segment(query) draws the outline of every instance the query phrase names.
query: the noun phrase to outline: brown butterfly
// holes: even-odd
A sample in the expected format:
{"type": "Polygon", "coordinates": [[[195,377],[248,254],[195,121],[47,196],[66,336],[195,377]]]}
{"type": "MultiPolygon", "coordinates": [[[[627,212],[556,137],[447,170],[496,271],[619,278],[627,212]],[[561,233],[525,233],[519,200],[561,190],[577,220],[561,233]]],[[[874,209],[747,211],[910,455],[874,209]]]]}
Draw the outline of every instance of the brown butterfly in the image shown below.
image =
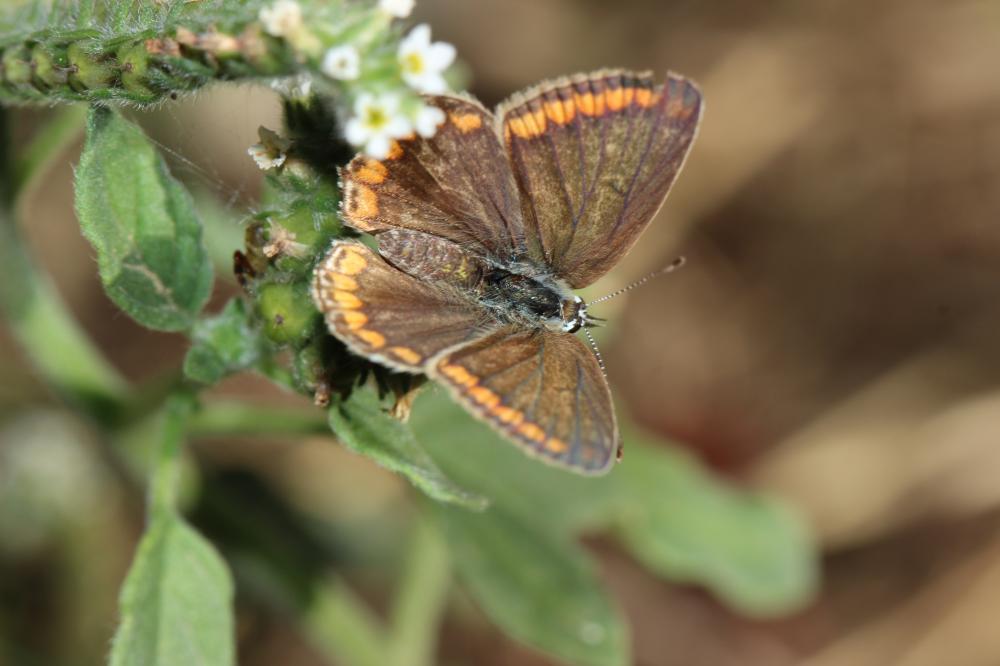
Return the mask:
{"type": "Polygon", "coordinates": [[[607,70],[545,83],[513,96],[492,114],[474,99],[452,96],[429,97],[426,101],[442,110],[447,118],[430,140],[416,136],[394,143],[386,160],[357,156],[341,173],[343,193],[342,215],[349,226],[377,237],[378,254],[355,240],[337,240],[316,270],[312,294],[332,333],[356,353],[396,370],[426,374],[447,387],[460,404],[533,455],[580,473],[605,473],[621,446],[608,384],[596,356],[574,333],[593,322],[582,299],[571,292],[601,278],[630,248],[662,204],[694,141],[702,107],[699,89],[685,78],[669,73],[665,84],[655,85],[650,74],[607,70]]]}

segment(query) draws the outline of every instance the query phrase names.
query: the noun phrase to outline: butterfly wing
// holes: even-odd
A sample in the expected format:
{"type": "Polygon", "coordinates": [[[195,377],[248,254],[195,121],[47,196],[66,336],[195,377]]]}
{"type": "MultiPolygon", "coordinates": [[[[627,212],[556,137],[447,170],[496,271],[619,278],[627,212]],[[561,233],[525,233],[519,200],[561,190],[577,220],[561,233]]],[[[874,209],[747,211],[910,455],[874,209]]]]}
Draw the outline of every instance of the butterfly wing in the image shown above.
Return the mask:
{"type": "Polygon", "coordinates": [[[651,75],[617,71],[604,71],[546,83],[516,95],[498,109],[502,134],[521,194],[529,254],[537,262],[545,263],[574,289],[588,285],[608,271],[630,248],[658,210],[681,167],[695,136],[702,108],[700,92],[691,81],[670,73],[662,86],[654,85],[651,75]]]}
{"type": "Polygon", "coordinates": [[[509,326],[473,342],[446,351],[428,364],[427,373],[448,387],[459,403],[530,453],[550,463],[584,473],[597,474],[606,472],[614,459],[619,445],[619,436],[608,385],[592,352],[574,335],[540,330],[526,330],[509,326]]]}
{"type": "Polygon", "coordinates": [[[335,242],[314,273],[313,300],[324,315],[329,330],[357,354],[395,369],[415,373],[423,372],[427,360],[445,349],[481,337],[495,326],[481,309],[455,290],[441,289],[416,279],[396,269],[360,242],[341,240],[335,242]]]}
{"type": "Polygon", "coordinates": [[[442,110],[446,119],[432,138],[426,139],[416,135],[394,143],[386,160],[375,160],[359,154],[341,173],[344,196],[342,214],[350,226],[375,235],[393,228],[428,233],[454,242],[482,256],[507,261],[524,254],[524,231],[517,189],[505,152],[496,134],[494,116],[473,100],[447,96],[427,97],[425,102],[442,110]]]}

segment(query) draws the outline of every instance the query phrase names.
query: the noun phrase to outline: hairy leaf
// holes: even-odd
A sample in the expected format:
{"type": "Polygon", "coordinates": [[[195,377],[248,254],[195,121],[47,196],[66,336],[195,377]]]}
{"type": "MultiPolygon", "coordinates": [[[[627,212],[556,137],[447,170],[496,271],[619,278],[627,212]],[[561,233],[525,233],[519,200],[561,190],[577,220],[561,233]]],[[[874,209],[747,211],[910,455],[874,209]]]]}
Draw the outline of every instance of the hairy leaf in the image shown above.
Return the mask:
{"type": "Polygon", "coordinates": [[[121,594],[121,622],[113,641],[110,660],[111,666],[229,666],[235,663],[234,646],[234,625],[232,609],[233,586],[227,567],[211,545],[170,509],[154,511],[152,522],[141,542],[121,594]]]}
{"type": "Polygon", "coordinates": [[[619,532],[624,543],[645,566],[669,579],[704,585],[735,608],[750,615],[767,616],[790,611],[808,601],[817,581],[814,550],[801,523],[781,504],[752,492],[737,490],[713,478],[692,459],[678,451],[662,447],[643,446],[633,442],[619,471],[630,498],[619,522],[619,532]]]}
{"type": "Polygon", "coordinates": [[[111,109],[96,107],[91,109],[87,127],[87,139],[76,175],[76,210],[83,232],[96,250],[100,275],[107,293],[116,304],[140,323],[152,329],[171,331],[188,329],[209,296],[212,284],[212,270],[202,239],[201,227],[188,192],[170,175],[162,158],[140,130],[111,109]]]}
{"type": "Polygon", "coordinates": [[[384,412],[376,396],[371,391],[357,390],[345,401],[335,400],[329,411],[329,422],[332,430],[346,447],[370,458],[381,466],[405,476],[419,489],[435,500],[463,505],[469,508],[480,509],[486,507],[486,500],[459,487],[446,477],[422,447],[408,426],[384,412]]]}
{"type": "Polygon", "coordinates": [[[229,374],[251,367],[260,357],[262,350],[262,342],[258,331],[249,325],[244,303],[239,299],[232,299],[221,312],[212,317],[198,321],[192,331],[192,346],[184,359],[184,375],[192,380],[206,384],[214,384],[229,374]]]}
{"type": "Polygon", "coordinates": [[[452,552],[455,566],[467,589],[491,619],[514,638],[560,658],[575,666],[623,666],[629,662],[627,632],[623,617],[604,590],[584,553],[572,541],[511,515],[496,507],[482,515],[441,507],[439,511],[452,552]]]}

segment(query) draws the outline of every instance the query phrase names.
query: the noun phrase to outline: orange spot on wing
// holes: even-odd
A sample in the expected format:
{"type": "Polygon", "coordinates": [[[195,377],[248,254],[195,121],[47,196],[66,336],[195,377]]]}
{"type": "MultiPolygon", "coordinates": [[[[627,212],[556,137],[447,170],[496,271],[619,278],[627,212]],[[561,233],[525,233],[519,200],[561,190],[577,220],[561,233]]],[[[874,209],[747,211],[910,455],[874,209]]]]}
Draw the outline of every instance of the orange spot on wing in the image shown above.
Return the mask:
{"type": "Polygon", "coordinates": [[[604,95],[608,108],[612,111],[618,111],[622,109],[625,104],[623,88],[609,88],[604,95]]]}
{"type": "Polygon", "coordinates": [[[356,290],[358,286],[356,281],[352,278],[339,273],[331,273],[330,275],[335,289],[352,291],[356,290]]]}
{"type": "Polygon", "coordinates": [[[524,139],[531,138],[533,135],[531,131],[525,123],[522,117],[512,117],[506,124],[509,129],[518,137],[524,139]]]}
{"type": "Polygon", "coordinates": [[[472,375],[462,367],[457,365],[448,364],[441,367],[441,372],[447,377],[460,386],[469,387],[476,385],[479,379],[472,375]]]}
{"type": "Polygon", "coordinates": [[[379,211],[376,193],[371,188],[353,181],[349,185],[346,192],[347,196],[347,203],[346,210],[352,218],[366,219],[376,217],[379,211]]]}
{"type": "Polygon", "coordinates": [[[492,410],[492,413],[501,423],[517,425],[523,421],[524,417],[522,413],[515,409],[504,406],[499,406],[492,410]]]}
{"type": "Polygon", "coordinates": [[[490,410],[496,407],[500,402],[499,396],[489,389],[482,386],[475,386],[469,389],[469,394],[474,401],[490,410]]]}
{"type": "Polygon", "coordinates": [[[356,331],[362,328],[368,321],[368,316],[358,310],[345,310],[340,313],[342,320],[347,326],[349,330],[356,331]]]}
{"type": "Polygon", "coordinates": [[[404,151],[402,147],[398,141],[393,140],[390,145],[390,149],[388,154],[387,159],[392,160],[396,160],[402,157],[404,151]]]}
{"type": "Polygon", "coordinates": [[[592,116],[596,115],[594,94],[588,92],[584,94],[575,94],[574,97],[575,106],[579,108],[582,114],[588,116],[592,116]]]}
{"type": "Polygon", "coordinates": [[[377,349],[385,345],[385,337],[378,332],[366,329],[360,329],[355,332],[356,336],[371,346],[372,348],[377,349]]]}
{"type": "Polygon", "coordinates": [[[339,258],[335,263],[334,270],[344,275],[355,275],[359,273],[367,267],[367,261],[363,255],[355,248],[342,248],[339,254],[339,258]]]}
{"type": "Polygon", "coordinates": [[[393,346],[388,351],[400,360],[411,365],[418,365],[422,359],[421,355],[410,348],[401,346],[393,346]]]}
{"type": "Polygon", "coordinates": [[[480,115],[476,113],[467,113],[463,114],[449,114],[450,121],[463,133],[467,133],[480,128],[482,125],[482,120],[480,115]]]}
{"type": "Polygon", "coordinates": [[[544,133],[546,126],[546,117],[543,109],[539,108],[539,109],[529,114],[526,119],[526,123],[531,127],[533,126],[534,136],[539,136],[544,133]]]}
{"type": "Polygon", "coordinates": [[[372,159],[366,159],[353,173],[354,177],[363,182],[368,184],[375,185],[382,183],[387,176],[388,172],[387,168],[379,161],[372,159]]]}
{"type": "Polygon", "coordinates": [[[567,114],[567,106],[564,106],[562,99],[552,102],[546,102],[543,107],[547,118],[558,125],[565,125],[573,118],[573,108],[570,102],[568,106],[569,111],[567,114]]]}
{"type": "Polygon", "coordinates": [[[545,433],[540,427],[533,423],[528,422],[520,424],[517,428],[517,432],[530,440],[537,442],[542,442],[545,438],[545,433]]]}
{"type": "Polygon", "coordinates": [[[350,309],[357,309],[362,307],[363,302],[352,293],[348,291],[338,290],[334,290],[333,297],[341,308],[350,309]]]}
{"type": "Polygon", "coordinates": [[[652,91],[648,89],[636,89],[635,102],[641,107],[648,108],[652,105],[653,97],[652,91]]]}
{"type": "Polygon", "coordinates": [[[632,104],[635,97],[636,88],[632,87],[624,88],[624,97],[623,106],[626,107],[632,104]]]}
{"type": "Polygon", "coordinates": [[[551,452],[557,454],[565,453],[569,447],[564,441],[554,437],[550,437],[545,443],[545,448],[551,452]]]}

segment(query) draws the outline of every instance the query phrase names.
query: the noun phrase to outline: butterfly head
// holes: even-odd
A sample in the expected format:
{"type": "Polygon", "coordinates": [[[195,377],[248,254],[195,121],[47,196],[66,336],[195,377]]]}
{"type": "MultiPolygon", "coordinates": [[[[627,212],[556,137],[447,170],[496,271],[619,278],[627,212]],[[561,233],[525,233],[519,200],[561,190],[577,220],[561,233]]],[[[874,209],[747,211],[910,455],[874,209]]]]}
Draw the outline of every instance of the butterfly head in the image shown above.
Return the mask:
{"type": "Polygon", "coordinates": [[[560,325],[560,330],[564,332],[574,333],[583,328],[597,325],[599,320],[589,315],[587,309],[587,305],[580,296],[573,296],[563,300],[561,305],[562,315],[562,321],[560,325]]]}

